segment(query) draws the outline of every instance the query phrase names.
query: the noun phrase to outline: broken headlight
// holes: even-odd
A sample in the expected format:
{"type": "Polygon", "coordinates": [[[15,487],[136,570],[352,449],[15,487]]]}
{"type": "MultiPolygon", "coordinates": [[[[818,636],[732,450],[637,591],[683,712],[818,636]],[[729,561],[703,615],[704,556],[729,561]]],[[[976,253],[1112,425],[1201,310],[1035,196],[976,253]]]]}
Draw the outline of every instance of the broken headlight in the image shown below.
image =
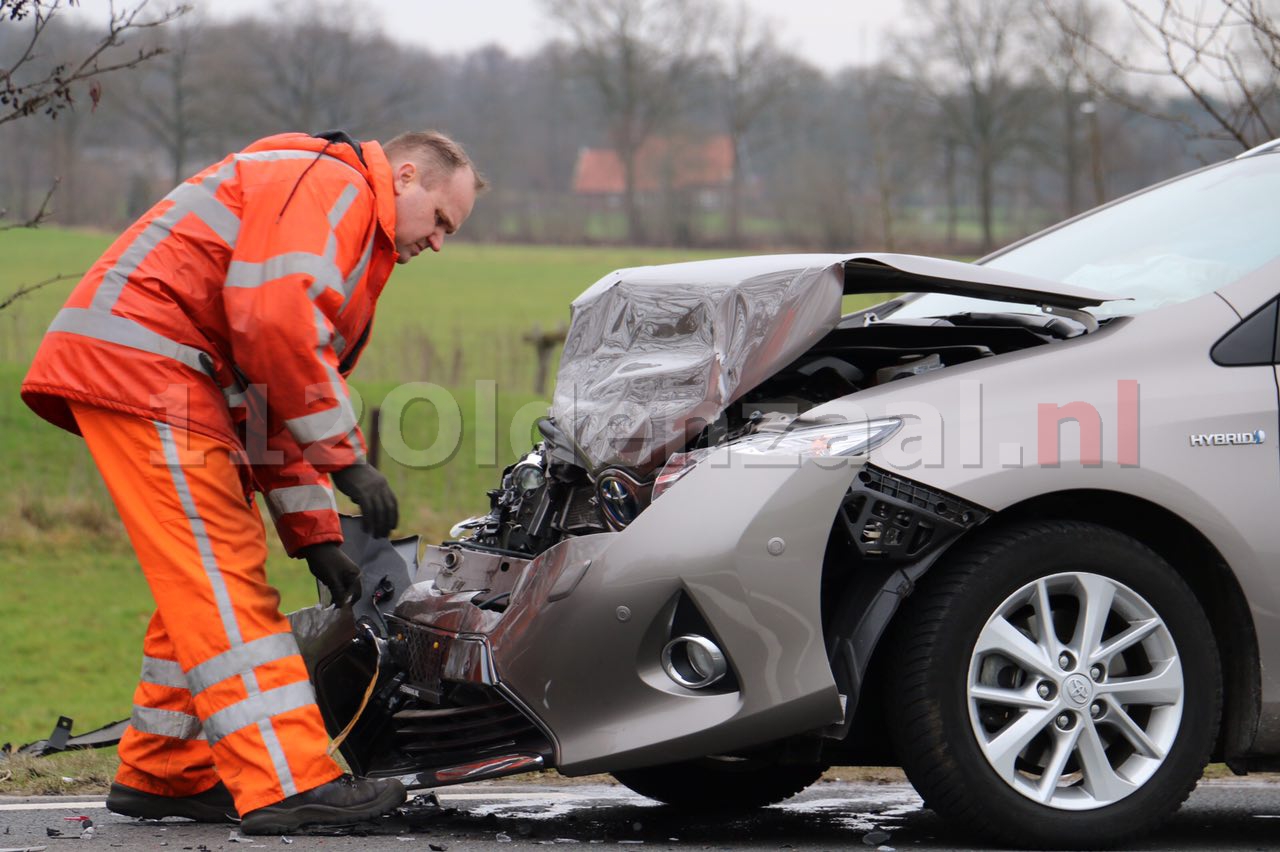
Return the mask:
{"type": "MultiPolygon", "coordinates": [[[[801,458],[849,457],[864,455],[887,441],[901,428],[903,421],[899,418],[883,418],[869,421],[832,423],[815,426],[808,425],[779,432],[761,432],[725,445],[730,454],[755,455],[789,455],[801,458]]],[[[719,448],[707,448],[673,455],[656,478],[652,494],[654,500],[719,448]]]]}

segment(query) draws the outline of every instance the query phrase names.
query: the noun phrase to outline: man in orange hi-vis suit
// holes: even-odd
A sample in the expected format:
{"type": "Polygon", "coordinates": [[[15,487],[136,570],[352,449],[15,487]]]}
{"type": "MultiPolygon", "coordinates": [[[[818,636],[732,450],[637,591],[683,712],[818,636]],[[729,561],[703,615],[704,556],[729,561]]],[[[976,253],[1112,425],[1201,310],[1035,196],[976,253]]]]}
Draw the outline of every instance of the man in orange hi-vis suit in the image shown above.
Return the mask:
{"type": "Polygon", "coordinates": [[[121,765],[106,805],[129,816],[222,821],[240,814],[244,833],[285,833],[306,825],[344,825],[390,812],[406,798],[400,782],[352,778],[327,755],[328,738],[303,661],[265,573],[265,533],[252,493],[261,490],[288,553],[303,558],[337,603],[349,604],[360,596],[358,568],[338,548],[342,540],[331,483],[360,506],[367,531],[385,538],[397,522],[397,502],[384,477],[369,465],[345,381],[367,341],[377,300],[394,264],[441,245],[469,215],[483,182],[460,146],[438,132],[406,133],[385,144],[357,142],[344,134],[283,134],[260,140],[181,184],[117,239],[80,282],[53,321],[21,389],[24,400],[43,418],[84,437],[124,522],[157,606],[145,636],[143,664],[130,726],[119,747],[121,765]]]}

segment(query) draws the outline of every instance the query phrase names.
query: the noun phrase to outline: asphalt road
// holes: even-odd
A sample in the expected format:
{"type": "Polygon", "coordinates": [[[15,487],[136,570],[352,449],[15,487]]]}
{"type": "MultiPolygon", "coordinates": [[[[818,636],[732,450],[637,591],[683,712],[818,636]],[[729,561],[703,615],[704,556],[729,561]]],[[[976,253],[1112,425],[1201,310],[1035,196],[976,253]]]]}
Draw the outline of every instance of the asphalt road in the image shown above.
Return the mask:
{"type": "MultiPolygon", "coordinates": [[[[964,838],[948,830],[905,784],[821,783],[791,800],[741,819],[695,818],[671,812],[620,787],[596,785],[475,784],[441,791],[439,809],[421,800],[398,815],[343,836],[240,838],[231,826],[212,826],[174,821],[144,823],[112,815],[103,808],[101,797],[20,799],[0,796],[0,850],[46,848],[50,852],[69,849],[171,850],[175,852],[240,852],[251,849],[330,850],[454,852],[574,845],[670,850],[777,849],[812,850],[886,847],[915,850],[975,848],[964,838]],[[95,830],[89,846],[78,840],[79,824],[63,818],[82,815],[92,818],[95,830]],[[46,829],[63,832],[51,838],[46,829]]],[[[1244,780],[1203,782],[1183,809],[1156,834],[1132,848],[1157,850],[1254,850],[1280,847],[1280,784],[1244,780]]]]}

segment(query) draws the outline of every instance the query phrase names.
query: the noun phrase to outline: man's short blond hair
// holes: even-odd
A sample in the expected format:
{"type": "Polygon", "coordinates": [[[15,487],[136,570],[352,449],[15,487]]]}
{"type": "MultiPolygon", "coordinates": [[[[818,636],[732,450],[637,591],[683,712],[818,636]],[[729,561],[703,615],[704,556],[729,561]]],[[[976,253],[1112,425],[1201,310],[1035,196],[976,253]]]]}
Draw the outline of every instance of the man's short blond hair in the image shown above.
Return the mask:
{"type": "Polygon", "coordinates": [[[384,152],[393,163],[398,160],[409,160],[426,173],[423,185],[430,187],[452,175],[457,169],[465,167],[470,168],[475,180],[474,189],[480,193],[488,184],[460,144],[440,132],[432,130],[404,132],[383,145],[384,152]]]}

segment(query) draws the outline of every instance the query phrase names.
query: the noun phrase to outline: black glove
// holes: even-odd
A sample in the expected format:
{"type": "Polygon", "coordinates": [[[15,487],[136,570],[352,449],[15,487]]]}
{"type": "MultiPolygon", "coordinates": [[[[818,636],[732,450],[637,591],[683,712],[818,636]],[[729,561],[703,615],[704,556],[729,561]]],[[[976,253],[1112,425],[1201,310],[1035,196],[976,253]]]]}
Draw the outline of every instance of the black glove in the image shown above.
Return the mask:
{"type": "Polygon", "coordinates": [[[398,502],[386,478],[375,468],[363,462],[334,472],[330,475],[337,488],[360,507],[362,514],[362,529],[375,538],[386,538],[398,523],[398,502]]]}
{"type": "Polygon", "coordinates": [[[362,592],[359,569],[352,559],[345,554],[337,543],[322,543],[303,548],[299,553],[307,561],[310,572],[329,589],[333,603],[341,607],[350,606],[361,598],[362,592]]]}

